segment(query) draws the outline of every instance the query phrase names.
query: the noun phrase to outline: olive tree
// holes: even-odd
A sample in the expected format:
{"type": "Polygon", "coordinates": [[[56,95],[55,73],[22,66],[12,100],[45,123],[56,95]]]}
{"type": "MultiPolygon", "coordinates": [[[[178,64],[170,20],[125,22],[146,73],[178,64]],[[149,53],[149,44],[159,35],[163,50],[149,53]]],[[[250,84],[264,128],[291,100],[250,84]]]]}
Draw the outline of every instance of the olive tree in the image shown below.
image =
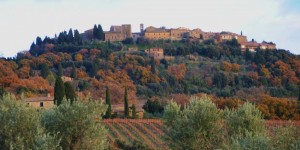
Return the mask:
{"type": "Polygon", "coordinates": [[[100,101],[87,100],[83,101],[82,100],[74,101],[71,105],[71,102],[64,100],[61,105],[55,106],[49,110],[42,113],[41,120],[42,124],[45,128],[48,133],[52,134],[56,134],[61,139],[60,146],[64,149],[103,149],[107,148],[107,138],[106,136],[107,132],[104,126],[101,121],[101,116],[106,110],[106,105],[103,104],[102,100],[100,101]]]}
{"type": "Polygon", "coordinates": [[[164,117],[165,123],[168,129],[167,132],[169,143],[172,149],[216,149],[221,147],[223,141],[222,126],[221,122],[222,112],[216,106],[207,96],[199,98],[197,97],[191,97],[189,104],[181,110],[179,105],[174,102],[169,103],[166,107],[164,117]]]}

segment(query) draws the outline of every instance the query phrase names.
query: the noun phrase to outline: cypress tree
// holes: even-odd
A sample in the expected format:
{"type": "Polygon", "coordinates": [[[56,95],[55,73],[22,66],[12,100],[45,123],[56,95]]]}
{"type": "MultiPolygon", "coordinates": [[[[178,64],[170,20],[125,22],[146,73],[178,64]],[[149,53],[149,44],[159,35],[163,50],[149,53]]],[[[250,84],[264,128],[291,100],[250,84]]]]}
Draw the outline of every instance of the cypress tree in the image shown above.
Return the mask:
{"type": "Polygon", "coordinates": [[[65,82],[64,84],[65,88],[65,92],[66,98],[67,100],[71,101],[71,103],[76,100],[76,96],[75,91],[72,85],[71,86],[71,82],[65,82]]]}
{"type": "Polygon", "coordinates": [[[101,25],[99,24],[97,28],[97,38],[100,40],[104,40],[104,33],[101,25]]]}
{"type": "Polygon", "coordinates": [[[78,30],[74,30],[74,43],[80,45],[82,44],[82,39],[81,38],[78,30]]]}
{"type": "Polygon", "coordinates": [[[40,45],[42,45],[42,41],[41,37],[38,36],[36,39],[36,45],[42,46],[40,45]]]}
{"type": "Polygon", "coordinates": [[[132,118],[137,118],[136,108],[134,104],[133,103],[131,107],[132,111],[132,118]]]}
{"type": "Polygon", "coordinates": [[[73,30],[71,29],[69,29],[69,31],[67,35],[67,43],[73,43],[74,41],[73,30]]]}
{"type": "Polygon", "coordinates": [[[62,81],[61,77],[58,76],[56,79],[55,83],[54,92],[54,101],[56,105],[60,105],[65,95],[65,89],[63,81],[62,81]]]}
{"type": "Polygon", "coordinates": [[[299,87],[298,100],[298,104],[297,102],[298,108],[298,112],[300,115],[300,85],[299,87]]]}
{"type": "Polygon", "coordinates": [[[97,38],[98,29],[96,24],[95,23],[93,30],[93,37],[96,38],[97,38]]]}
{"type": "Polygon", "coordinates": [[[41,75],[45,80],[47,77],[50,73],[50,72],[49,68],[47,64],[43,63],[42,65],[41,63],[41,75]]]}
{"type": "Polygon", "coordinates": [[[128,91],[126,86],[125,90],[124,101],[124,115],[126,118],[129,117],[129,110],[128,97],[128,91]]]}
{"type": "Polygon", "coordinates": [[[106,86],[106,103],[108,106],[106,113],[104,118],[111,118],[112,111],[111,107],[110,94],[109,88],[110,87],[106,86]]]}
{"type": "Polygon", "coordinates": [[[59,63],[58,66],[58,74],[56,75],[61,76],[63,75],[63,69],[61,63],[59,63]]]}
{"type": "Polygon", "coordinates": [[[77,77],[76,68],[74,64],[75,63],[72,63],[72,67],[71,76],[72,78],[76,78],[77,77]]]}
{"type": "Polygon", "coordinates": [[[151,61],[151,71],[154,75],[156,72],[156,67],[154,58],[152,56],[151,61]]]}

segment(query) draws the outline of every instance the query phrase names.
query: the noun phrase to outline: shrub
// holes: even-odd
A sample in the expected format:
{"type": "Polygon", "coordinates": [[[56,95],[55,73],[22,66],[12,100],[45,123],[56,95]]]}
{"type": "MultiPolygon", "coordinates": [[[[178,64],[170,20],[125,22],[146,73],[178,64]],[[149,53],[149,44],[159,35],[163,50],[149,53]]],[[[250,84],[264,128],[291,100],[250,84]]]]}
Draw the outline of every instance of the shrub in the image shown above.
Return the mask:
{"type": "Polygon", "coordinates": [[[56,134],[50,135],[45,133],[43,129],[40,125],[40,114],[36,109],[26,105],[23,101],[17,101],[13,96],[9,94],[0,99],[0,149],[50,149],[50,150],[54,149],[58,149],[60,148],[58,144],[59,142],[59,138],[56,138],[56,134]]]}
{"type": "Polygon", "coordinates": [[[166,107],[164,116],[165,122],[168,128],[167,135],[171,138],[169,139],[171,148],[178,149],[214,149],[219,148],[223,141],[222,129],[221,118],[221,111],[217,109],[214,103],[207,97],[197,98],[199,97],[192,97],[188,105],[182,110],[180,110],[180,106],[174,102],[169,103],[166,107]]]}
{"type": "Polygon", "coordinates": [[[42,113],[41,120],[42,124],[45,128],[51,135],[57,133],[58,138],[61,138],[60,146],[64,149],[105,149],[107,146],[106,131],[105,127],[101,123],[101,116],[106,110],[105,106],[102,102],[96,101],[86,100],[84,103],[79,100],[72,103],[65,101],[59,106],[51,108],[51,109],[42,113]]]}

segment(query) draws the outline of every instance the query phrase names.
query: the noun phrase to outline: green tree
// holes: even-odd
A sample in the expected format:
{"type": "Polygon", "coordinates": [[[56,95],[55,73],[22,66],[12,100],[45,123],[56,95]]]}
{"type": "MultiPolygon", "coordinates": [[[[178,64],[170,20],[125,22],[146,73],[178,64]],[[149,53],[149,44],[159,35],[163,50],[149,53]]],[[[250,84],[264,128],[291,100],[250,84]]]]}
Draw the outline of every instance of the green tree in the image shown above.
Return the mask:
{"type": "Polygon", "coordinates": [[[129,117],[129,111],[128,96],[128,90],[126,86],[125,90],[124,99],[124,115],[126,118],[129,117]]]}
{"type": "Polygon", "coordinates": [[[71,105],[76,99],[76,94],[74,89],[71,83],[72,82],[66,82],[64,83],[65,91],[65,95],[67,100],[71,101],[71,105]]]}
{"type": "Polygon", "coordinates": [[[80,34],[78,30],[74,30],[74,40],[75,44],[81,45],[82,44],[82,40],[80,36],[80,34]]]}
{"type": "Polygon", "coordinates": [[[77,78],[77,75],[76,68],[73,62],[72,63],[72,67],[71,74],[71,78],[77,78]]]}
{"type": "Polygon", "coordinates": [[[60,62],[58,65],[58,74],[56,75],[61,76],[63,75],[63,71],[62,64],[60,62]]]}
{"type": "Polygon", "coordinates": [[[110,93],[109,88],[110,87],[106,86],[106,105],[108,105],[107,111],[106,112],[104,118],[111,118],[112,113],[111,104],[110,93]]]}
{"type": "Polygon", "coordinates": [[[71,29],[70,28],[67,36],[67,43],[73,43],[74,41],[73,30],[71,29]]]}
{"type": "Polygon", "coordinates": [[[41,75],[45,80],[47,77],[50,73],[50,71],[48,65],[46,63],[42,63],[44,64],[41,64],[41,75]]]}
{"type": "Polygon", "coordinates": [[[151,62],[151,71],[154,75],[156,72],[156,67],[154,58],[152,56],[151,60],[150,64],[151,62]]]}
{"type": "Polygon", "coordinates": [[[300,86],[298,87],[299,89],[298,98],[298,102],[297,100],[298,103],[297,102],[298,107],[298,112],[300,115],[300,86]]]}
{"type": "Polygon", "coordinates": [[[131,107],[132,113],[132,117],[133,119],[137,118],[137,114],[135,105],[133,103],[131,107]]]}
{"type": "Polygon", "coordinates": [[[97,25],[95,23],[93,30],[93,36],[96,40],[97,37],[98,31],[97,25]]]}
{"type": "Polygon", "coordinates": [[[178,149],[219,149],[224,141],[222,137],[224,136],[223,132],[224,130],[221,121],[222,114],[220,110],[216,106],[208,97],[202,97],[200,98],[196,97],[192,97],[188,105],[182,110],[179,105],[174,102],[170,102],[165,109],[164,118],[165,124],[169,130],[167,130],[167,134],[169,143],[171,148],[178,149]]]}
{"type": "Polygon", "coordinates": [[[101,25],[99,24],[97,28],[97,38],[100,40],[104,40],[104,33],[101,25]]]}
{"type": "Polygon", "coordinates": [[[225,120],[227,128],[227,133],[230,138],[229,143],[229,149],[268,149],[270,140],[266,133],[265,124],[262,114],[256,107],[256,106],[251,104],[247,102],[242,106],[235,110],[233,108],[232,110],[228,109],[225,110],[225,120]]]}
{"type": "Polygon", "coordinates": [[[41,46],[42,44],[42,38],[38,36],[36,39],[36,45],[41,46]]]}
{"type": "Polygon", "coordinates": [[[39,111],[32,107],[28,107],[27,104],[22,101],[17,101],[13,95],[7,94],[0,100],[0,149],[6,150],[7,149],[54,149],[59,149],[59,139],[56,138],[56,134],[53,134],[53,136],[46,134],[40,124],[40,116],[39,111]]]}
{"type": "Polygon", "coordinates": [[[54,100],[55,104],[59,106],[61,103],[65,95],[65,89],[63,81],[61,78],[61,77],[58,76],[56,79],[55,83],[54,92],[54,100]]]}
{"type": "Polygon", "coordinates": [[[4,87],[2,85],[0,88],[0,99],[2,99],[6,93],[6,91],[4,87]]]}
{"type": "Polygon", "coordinates": [[[42,126],[46,128],[44,129],[52,135],[58,133],[57,136],[61,140],[60,145],[63,149],[71,150],[84,149],[96,149],[98,150],[107,149],[108,145],[107,140],[107,131],[105,126],[100,122],[102,121],[100,117],[105,111],[106,107],[101,100],[92,100],[89,98],[83,101],[79,100],[73,102],[73,104],[67,101],[63,101],[61,105],[57,107],[50,108],[50,110],[42,112],[41,119],[42,126]]]}

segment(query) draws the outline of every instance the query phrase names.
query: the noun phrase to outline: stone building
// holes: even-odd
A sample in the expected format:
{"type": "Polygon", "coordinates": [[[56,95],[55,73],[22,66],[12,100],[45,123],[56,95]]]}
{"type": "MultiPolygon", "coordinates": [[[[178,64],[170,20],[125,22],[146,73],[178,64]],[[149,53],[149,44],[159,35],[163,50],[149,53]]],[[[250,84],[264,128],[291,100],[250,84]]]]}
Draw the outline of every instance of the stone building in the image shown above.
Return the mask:
{"type": "Polygon", "coordinates": [[[167,30],[163,28],[156,28],[151,26],[147,28],[146,27],[144,34],[144,36],[146,39],[153,40],[165,39],[164,40],[170,39],[170,32],[167,30]]]}
{"type": "Polygon", "coordinates": [[[132,36],[131,25],[129,24],[124,24],[120,26],[111,26],[110,31],[106,32],[104,32],[105,36],[105,41],[122,41],[126,39],[127,38],[131,38],[132,36]]]}
{"type": "Polygon", "coordinates": [[[162,48],[153,48],[145,50],[145,54],[146,52],[149,56],[154,58],[155,59],[163,59],[164,57],[164,53],[162,52],[164,52],[162,48]]]}
{"type": "Polygon", "coordinates": [[[256,41],[253,41],[249,42],[243,42],[241,43],[241,47],[242,51],[246,51],[244,50],[248,49],[253,52],[257,49],[261,49],[264,50],[268,49],[272,50],[276,49],[276,44],[272,43],[267,43],[265,42],[261,43],[257,43],[256,41]]]}
{"type": "Polygon", "coordinates": [[[219,34],[217,34],[217,40],[218,42],[222,42],[235,39],[239,42],[238,43],[248,42],[247,41],[247,36],[239,35],[234,33],[228,32],[222,32],[219,34]]]}
{"type": "Polygon", "coordinates": [[[49,94],[45,97],[41,97],[29,98],[25,99],[25,101],[27,104],[36,108],[41,108],[48,109],[54,105],[54,97],[50,96],[50,94],[49,94]]]}
{"type": "Polygon", "coordinates": [[[170,29],[170,39],[173,40],[180,40],[184,38],[188,38],[190,31],[190,30],[186,28],[180,27],[181,28],[174,29],[170,29]]]}

